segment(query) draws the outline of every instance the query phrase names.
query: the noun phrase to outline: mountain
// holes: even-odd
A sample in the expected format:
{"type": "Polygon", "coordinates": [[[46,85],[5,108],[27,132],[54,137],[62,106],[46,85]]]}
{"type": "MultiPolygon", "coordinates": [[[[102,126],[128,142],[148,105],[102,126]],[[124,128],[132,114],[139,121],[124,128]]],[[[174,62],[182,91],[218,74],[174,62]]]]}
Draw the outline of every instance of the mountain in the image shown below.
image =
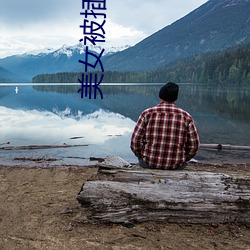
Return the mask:
{"type": "MultiPolygon", "coordinates": [[[[15,55],[1,59],[0,60],[0,66],[12,72],[15,72],[24,77],[20,77],[20,80],[27,77],[29,82],[33,77],[38,74],[47,73],[68,72],[73,71],[78,67],[80,63],[78,61],[79,59],[84,58],[85,46],[80,43],[74,46],[69,46],[65,45],[55,51],[49,50],[40,53],[30,54],[15,55]]],[[[104,55],[110,55],[117,52],[122,50],[128,48],[128,45],[123,47],[117,47],[105,48],[104,55]]],[[[89,50],[97,54],[101,52],[102,48],[99,46],[89,46],[89,50]]]]}
{"type": "Polygon", "coordinates": [[[5,69],[2,67],[0,67],[0,82],[3,83],[17,82],[21,79],[24,80],[26,79],[22,77],[5,69]]]}
{"type": "MultiPolygon", "coordinates": [[[[199,54],[183,59],[177,60],[161,68],[155,70],[135,72],[131,72],[105,71],[105,76],[102,82],[107,83],[164,83],[168,78],[175,82],[209,83],[218,83],[220,86],[233,85],[237,86],[242,85],[250,85],[250,43],[247,44],[234,46],[222,51],[210,52],[199,54]]],[[[35,76],[32,80],[35,83],[78,83],[78,79],[81,79],[83,73],[79,72],[62,72],[64,73],[48,74],[43,74],[35,76]]],[[[98,72],[98,79],[100,79],[102,72],[98,72]]]]}
{"type": "MultiPolygon", "coordinates": [[[[187,58],[197,54],[217,51],[221,51],[237,45],[250,43],[250,0],[210,0],[189,14],[170,25],[153,34],[132,47],[116,48],[106,49],[101,61],[106,71],[142,71],[158,69],[177,60],[187,58]]],[[[84,71],[84,65],[78,62],[79,59],[84,58],[85,48],[81,43],[75,46],[65,46],[55,51],[48,51],[45,53],[17,55],[5,58],[0,60],[0,66],[7,70],[26,77],[31,81],[32,77],[40,74],[77,71],[78,72],[84,71]]],[[[102,47],[96,46],[89,46],[89,49],[96,53],[100,53],[102,47]]]]}
{"type": "Polygon", "coordinates": [[[110,56],[103,58],[103,63],[106,70],[121,71],[136,71],[156,69],[174,61],[174,60],[188,57],[198,53],[202,53],[222,50],[237,45],[250,42],[250,0],[210,0],[189,14],[170,25],[155,33],[134,46],[128,49],[110,56]]]}
{"type": "Polygon", "coordinates": [[[0,81],[3,82],[8,82],[9,76],[12,74],[10,72],[5,69],[1,67],[0,68],[0,81]]]}

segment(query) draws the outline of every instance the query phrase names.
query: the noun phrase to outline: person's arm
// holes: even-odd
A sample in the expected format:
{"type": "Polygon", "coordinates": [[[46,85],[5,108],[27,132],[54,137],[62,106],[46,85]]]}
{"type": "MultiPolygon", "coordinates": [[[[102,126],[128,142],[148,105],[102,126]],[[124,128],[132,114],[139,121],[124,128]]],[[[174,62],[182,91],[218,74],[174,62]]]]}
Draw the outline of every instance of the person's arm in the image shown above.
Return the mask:
{"type": "Polygon", "coordinates": [[[143,147],[143,141],[145,134],[146,129],[145,118],[143,114],[141,114],[137,122],[133,132],[132,135],[131,139],[131,143],[130,147],[133,153],[139,158],[141,158],[141,154],[143,147]]]}
{"type": "Polygon", "coordinates": [[[193,120],[194,119],[192,119],[188,126],[187,136],[186,151],[186,160],[188,161],[192,159],[196,154],[199,148],[200,143],[199,136],[197,130],[197,129],[193,120]]]}

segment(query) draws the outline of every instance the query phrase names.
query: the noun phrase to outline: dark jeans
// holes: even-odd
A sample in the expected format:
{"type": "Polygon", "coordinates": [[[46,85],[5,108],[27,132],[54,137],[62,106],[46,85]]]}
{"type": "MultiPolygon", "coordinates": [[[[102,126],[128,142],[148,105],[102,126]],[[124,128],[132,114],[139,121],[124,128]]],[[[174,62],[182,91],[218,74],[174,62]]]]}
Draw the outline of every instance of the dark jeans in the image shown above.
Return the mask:
{"type": "MultiPolygon", "coordinates": [[[[137,159],[139,160],[139,164],[142,168],[149,169],[157,169],[150,166],[141,159],[137,159]]],[[[186,168],[188,164],[186,161],[182,166],[178,166],[177,168],[173,169],[168,169],[171,170],[182,170],[186,168]]]]}

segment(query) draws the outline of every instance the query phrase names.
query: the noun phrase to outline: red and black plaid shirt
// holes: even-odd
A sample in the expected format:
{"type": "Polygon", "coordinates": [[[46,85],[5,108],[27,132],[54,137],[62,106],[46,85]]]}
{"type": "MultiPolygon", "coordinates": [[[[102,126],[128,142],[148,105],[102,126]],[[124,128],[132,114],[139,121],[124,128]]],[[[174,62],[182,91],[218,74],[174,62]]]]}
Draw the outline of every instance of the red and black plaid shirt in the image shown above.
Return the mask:
{"type": "Polygon", "coordinates": [[[131,148],[135,155],[147,164],[152,167],[160,169],[174,169],[179,166],[183,165],[183,163],[191,159],[197,153],[199,146],[199,137],[193,118],[185,111],[179,108],[174,103],[162,102],[158,105],[146,110],[140,115],[131,138],[131,148]]]}

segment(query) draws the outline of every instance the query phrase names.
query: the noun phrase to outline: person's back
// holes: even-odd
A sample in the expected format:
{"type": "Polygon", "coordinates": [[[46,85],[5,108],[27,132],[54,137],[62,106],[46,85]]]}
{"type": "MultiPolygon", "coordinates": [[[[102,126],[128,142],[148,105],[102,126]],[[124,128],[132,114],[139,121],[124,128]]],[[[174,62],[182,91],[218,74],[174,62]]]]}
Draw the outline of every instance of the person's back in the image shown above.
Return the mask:
{"type": "Polygon", "coordinates": [[[196,154],[199,146],[199,137],[192,116],[185,111],[177,107],[174,103],[178,96],[178,85],[174,83],[168,83],[162,87],[159,93],[160,100],[160,104],[144,111],[140,116],[138,120],[131,139],[131,148],[134,153],[139,159],[139,164],[143,167],[163,169],[175,169],[182,168],[186,163],[189,160],[196,154]]]}

